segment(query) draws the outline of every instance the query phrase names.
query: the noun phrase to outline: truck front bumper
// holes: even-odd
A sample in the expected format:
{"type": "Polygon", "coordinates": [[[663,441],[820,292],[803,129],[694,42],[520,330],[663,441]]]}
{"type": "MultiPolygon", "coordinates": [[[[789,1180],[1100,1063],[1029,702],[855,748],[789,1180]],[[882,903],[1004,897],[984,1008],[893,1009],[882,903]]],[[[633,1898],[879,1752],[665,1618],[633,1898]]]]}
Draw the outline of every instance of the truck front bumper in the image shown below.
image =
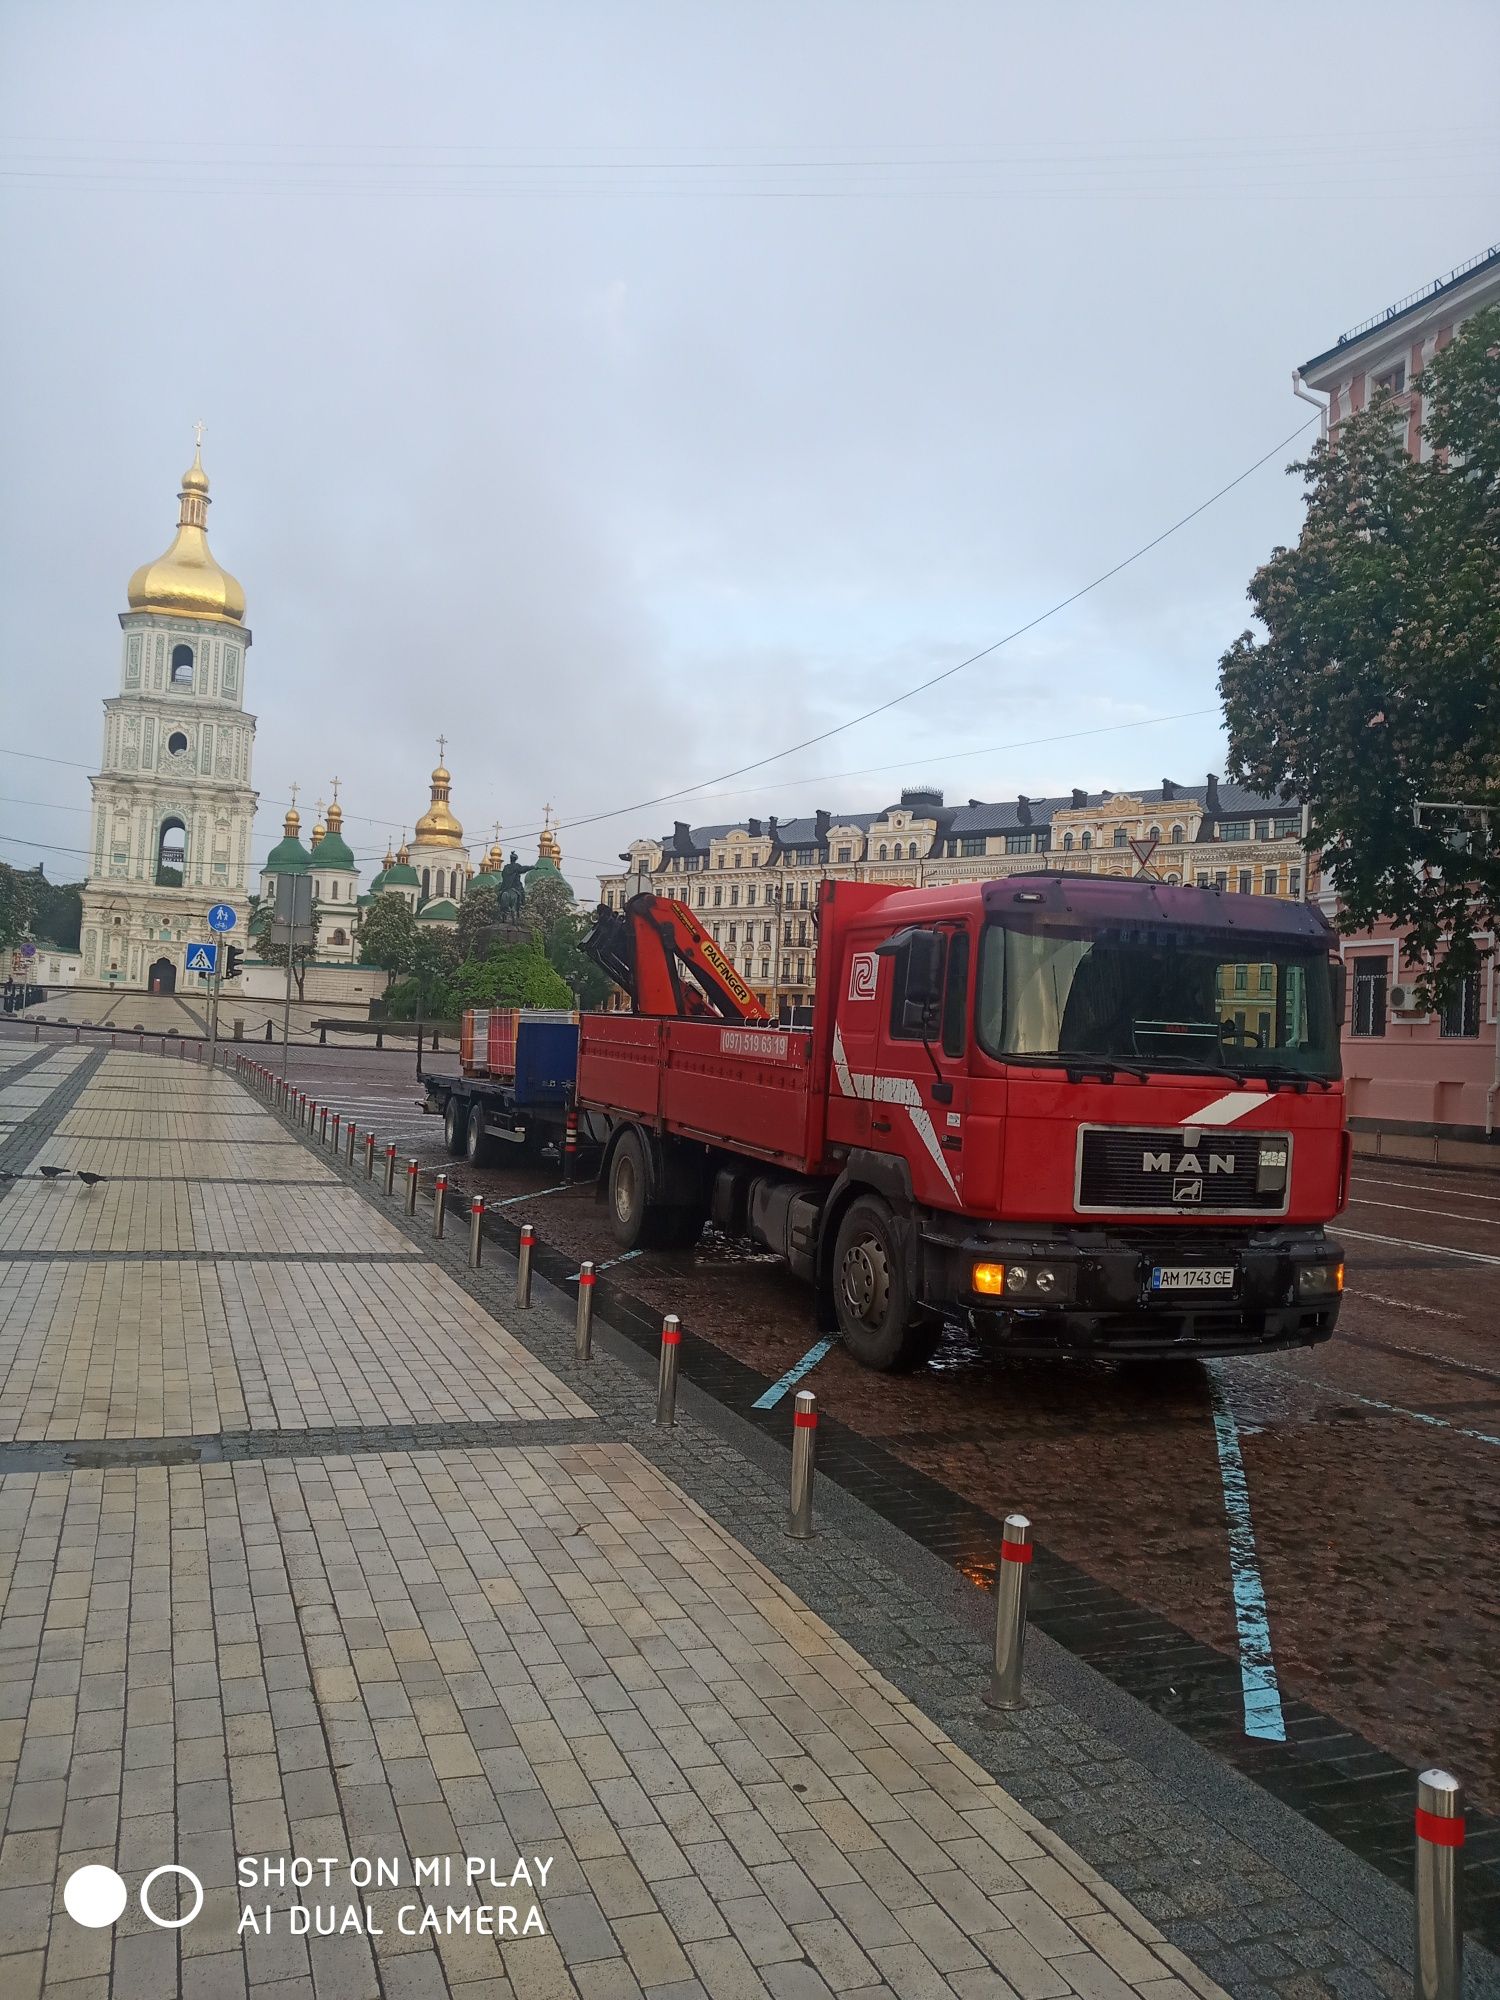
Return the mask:
{"type": "Polygon", "coordinates": [[[997,1346],[1017,1354],[1081,1353],[1130,1357],[1212,1356],[1262,1352],[1320,1343],[1335,1330],[1341,1298],[1331,1274],[1342,1264],[1343,1250],[1318,1227],[1288,1226],[1229,1230],[1062,1228],[1026,1234],[998,1226],[965,1230],[933,1217],[923,1231],[924,1299],[997,1346]],[[1026,1290],[996,1294],[975,1289],[976,1265],[993,1281],[996,1270],[1049,1274],[1051,1297],[1026,1290]],[[1212,1268],[1221,1280],[1213,1289],[1160,1289],[1153,1274],[1212,1268]]]}

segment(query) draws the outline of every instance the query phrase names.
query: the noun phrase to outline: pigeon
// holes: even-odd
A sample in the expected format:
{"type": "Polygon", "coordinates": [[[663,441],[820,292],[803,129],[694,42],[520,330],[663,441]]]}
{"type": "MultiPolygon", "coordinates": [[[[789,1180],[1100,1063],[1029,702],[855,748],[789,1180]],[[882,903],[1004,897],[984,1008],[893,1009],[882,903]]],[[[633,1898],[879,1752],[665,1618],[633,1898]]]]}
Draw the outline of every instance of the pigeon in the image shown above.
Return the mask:
{"type": "Polygon", "coordinates": [[[105,1181],[107,1177],[97,1173],[83,1170],[78,1170],[76,1177],[87,1186],[91,1188],[105,1181]]]}
{"type": "Polygon", "coordinates": [[[63,1177],[68,1174],[69,1170],[55,1165],[42,1165],[39,1169],[40,1176],[48,1180],[53,1180],[63,1177]]]}

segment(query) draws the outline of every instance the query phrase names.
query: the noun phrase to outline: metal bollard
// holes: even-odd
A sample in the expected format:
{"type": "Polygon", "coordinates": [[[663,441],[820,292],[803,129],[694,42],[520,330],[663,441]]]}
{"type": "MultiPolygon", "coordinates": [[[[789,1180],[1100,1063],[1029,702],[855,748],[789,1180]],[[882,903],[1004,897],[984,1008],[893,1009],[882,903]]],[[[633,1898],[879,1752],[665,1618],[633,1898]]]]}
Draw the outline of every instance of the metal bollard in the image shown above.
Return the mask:
{"type": "Polygon", "coordinates": [[[571,1183],[575,1174],[578,1142],[578,1123],[576,1110],[569,1108],[566,1114],[562,1165],[565,1182],[571,1183]]]}
{"type": "Polygon", "coordinates": [[[394,1191],[395,1169],[397,1150],[396,1142],[389,1142],[386,1148],[383,1192],[390,1197],[394,1191]]]}
{"type": "Polygon", "coordinates": [[[356,1142],[356,1122],[351,1116],[348,1122],[346,1144],[346,1163],[349,1167],[353,1167],[356,1142]]]}
{"type": "Polygon", "coordinates": [[[374,1157],[376,1141],[374,1133],[370,1131],[365,1136],[365,1176],[368,1182],[373,1180],[374,1166],[374,1157]]]}
{"type": "Polygon", "coordinates": [[[580,1266],[575,1331],[575,1361],[580,1365],[589,1364],[591,1357],[594,1289],[596,1281],[594,1265],[591,1260],[583,1260],[580,1266]]]}
{"type": "Polygon", "coordinates": [[[308,1121],[308,1107],[309,1101],[306,1093],[298,1093],[299,1113],[299,1123],[302,1128],[306,1128],[308,1121]]]}
{"type": "Polygon", "coordinates": [[[448,1181],[446,1172],[439,1172],[435,1178],[434,1192],[433,1233],[434,1238],[443,1239],[448,1187],[448,1181]]]}
{"type": "Polygon", "coordinates": [[[669,1314],[664,1317],[661,1336],[656,1424],[661,1427],[675,1426],[675,1413],[678,1365],[681,1338],[679,1317],[675,1314],[669,1314]]]}
{"type": "Polygon", "coordinates": [[[993,1672],[982,1699],[990,1707],[1012,1710],[1023,1705],[1022,1672],[1027,1618],[1027,1580],[1033,1553],[1030,1518],[1016,1512],[1005,1518],[996,1576],[996,1619],[993,1672]]]}
{"type": "Polygon", "coordinates": [[[320,1109],[320,1129],[319,1133],[320,1141],[326,1149],[328,1143],[330,1112],[326,1102],[320,1109]]]}
{"type": "Polygon", "coordinates": [[[811,1538],[815,1532],[813,1524],[813,1502],[817,1416],[815,1394],[806,1390],[797,1392],[793,1421],[790,1500],[786,1528],[787,1534],[798,1539],[811,1538]]]}
{"type": "Polygon", "coordinates": [[[535,1233],[532,1224],[522,1223],[518,1251],[515,1302],[517,1307],[528,1308],[531,1303],[532,1261],[535,1242],[535,1233]]]}
{"type": "Polygon", "coordinates": [[[480,1265],[482,1257],[482,1226],[485,1209],[484,1197],[475,1195],[470,1201],[470,1227],[468,1253],[468,1264],[472,1269],[480,1265]]]}
{"type": "Polygon", "coordinates": [[[415,1216],[416,1209],[419,1168],[417,1158],[409,1158],[407,1166],[407,1181],[405,1211],[408,1216],[415,1216]]]}
{"type": "Polygon", "coordinates": [[[341,1148],[343,1119],[341,1114],[333,1114],[331,1148],[337,1155],[341,1148]]]}
{"type": "Polygon", "coordinates": [[[1463,1984],[1462,1851],[1465,1839],[1462,1789],[1457,1779],[1441,1769],[1428,1769],[1419,1776],[1417,1792],[1415,1882],[1416,1953],[1414,1983],[1415,2000],[1460,2000],[1463,1984]]]}

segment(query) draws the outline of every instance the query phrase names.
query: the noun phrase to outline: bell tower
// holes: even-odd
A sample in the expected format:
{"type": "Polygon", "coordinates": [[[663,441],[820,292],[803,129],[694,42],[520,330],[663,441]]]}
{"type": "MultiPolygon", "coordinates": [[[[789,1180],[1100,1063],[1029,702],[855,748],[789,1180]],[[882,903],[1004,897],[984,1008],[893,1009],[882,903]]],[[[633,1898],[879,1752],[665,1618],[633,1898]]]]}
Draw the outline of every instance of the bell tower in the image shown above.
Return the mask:
{"type": "Polygon", "coordinates": [[[124,614],[119,692],[106,698],[101,771],[91,779],[93,802],[88,875],[83,894],[82,984],[167,993],[202,989],[202,976],[185,972],[186,945],[207,935],[208,905],[227,901],[247,923],[251,833],[257,797],[250,782],[255,719],[243,709],[246,657],[251,641],[242,586],[213,557],[205,534],[210,486],[201,461],[201,424],[194,459],[181,481],[177,530],[169,550],[130,577],[124,614]]]}

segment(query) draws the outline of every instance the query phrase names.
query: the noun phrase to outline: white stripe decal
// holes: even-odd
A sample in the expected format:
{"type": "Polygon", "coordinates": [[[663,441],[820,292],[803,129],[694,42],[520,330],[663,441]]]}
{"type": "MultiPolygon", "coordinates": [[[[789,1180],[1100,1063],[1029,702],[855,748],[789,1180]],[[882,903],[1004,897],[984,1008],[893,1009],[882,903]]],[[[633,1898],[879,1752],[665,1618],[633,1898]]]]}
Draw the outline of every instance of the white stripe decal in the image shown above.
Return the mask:
{"type": "Polygon", "coordinates": [[[1268,1093],[1258,1092],[1233,1091],[1211,1101],[1196,1112],[1179,1120],[1181,1127],[1190,1128],[1204,1126],[1226,1126],[1236,1122],[1254,1108],[1265,1105],[1268,1093]]]}
{"type": "Polygon", "coordinates": [[[840,1094],[860,1099],[901,1106],[909,1112],[916,1133],[938,1167],[954,1197],[958,1200],[958,1190],[929,1113],[922,1103],[919,1088],[912,1078],[883,1076],[852,1072],[849,1067],[840,1029],[836,1024],[833,1043],[833,1058],[836,1080],[840,1094]]]}

